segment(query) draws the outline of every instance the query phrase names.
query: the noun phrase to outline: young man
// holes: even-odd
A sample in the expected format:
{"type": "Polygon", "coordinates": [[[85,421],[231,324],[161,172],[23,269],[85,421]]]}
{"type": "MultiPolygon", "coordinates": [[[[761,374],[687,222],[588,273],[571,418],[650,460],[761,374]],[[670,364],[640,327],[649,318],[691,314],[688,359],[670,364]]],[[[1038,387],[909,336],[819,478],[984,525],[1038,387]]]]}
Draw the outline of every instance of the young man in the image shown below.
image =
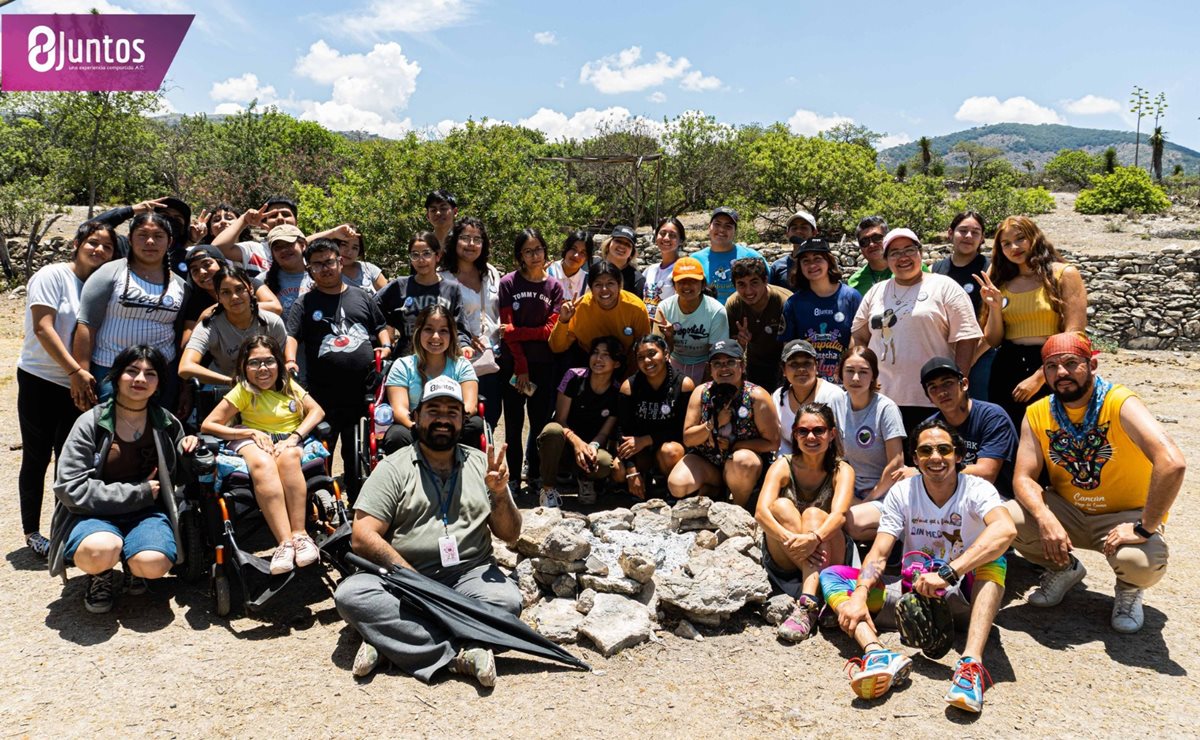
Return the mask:
{"type": "MultiPolygon", "coordinates": [[[[493,555],[492,536],[513,545],[520,534],[522,518],[507,489],[508,472],[504,444],[493,448],[488,455],[457,443],[465,414],[460,384],[441,376],[426,383],[415,415],[418,442],[385,458],[372,474],[356,503],[351,545],[357,554],[381,566],[413,569],[465,595],[518,615],[523,601],[517,585],[500,570],[493,555]]],[[[419,610],[411,608],[386,589],[379,575],[360,572],[341,581],[334,596],[339,614],[363,636],[363,643],[353,663],[354,676],[367,676],[384,656],[402,671],[428,683],[441,668],[474,678],[481,686],[492,687],[496,679],[495,659],[490,649],[456,640],[419,610]]]]}
{"type": "Polygon", "coordinates": [[[448,245],[446,243],[455,223],[458,211],[457,200],[454,195],[443,189],[438,189],[427,194],[425,201],[426,216],[442,250],[446,249],[448,245]]]}
{"type": "Polygon", "coordinates": [[[878,638],[875,619],[897,622],[904,643],[921,649],[931,658],[941,658],[953,643],[953,616],[970,618],[966,644],[945,699],[951,705],[974,713],[982,710],[985,675],[981,657],[1003,595],[1006,570],[1004,553],[1017,533],[1013,520],[995,488],[982,478],[961,474],[964,450],[962,439],[944,421],[930,420],[919,425],[910,439],[920,475],[899,482],[887,495],[878,533],[860,571],[849,566],[831,566],[821,573],[821,588],[828,605],[837,613],[839,624],[864,650],[863,658],[852,661],[850,681],[852,690],[863,699],[876,699],[908,676],[913,661],[907,656],[885,648],[878,638]],[[888,556],[897,540],[904,539],[906,550],[923,552],[929,557],[906,595],[903,579],[883,576],[888,556]]]}
{"type": "Polygon", "coordinates": [[[887,221],[881,216],[869,216],[862,219],[856,229],[856,240],[865,263],[848,278],[847,284],[864,296],[874,284],[885,281],[893,276],[885,258],[883,247],[883,240],[888,230],[887,221]]]}
{"type": "Polygon", "coordinates": [[[770,267],[769,280],[770,284],[791,290],[792,286],[789,279],[790,272],[797,257],[795,245],[816,236],[818,232],[815,218],[808,212],[804,210],[799,210],[788,221],[786,227],[786,241],[793,245],[792,252],[772,263],[770,267]]]}
{"type": "Polygon", "coordinates": [[[787,289],[768,284],[768,271],[762,260],[746,258],[732,262],[732,275],[736,292],[725,303],[730,333],[744,349],[747,357],[746,373],[750,381],[770,391],[779,387],[781,381],[780,354],[783,345],[781,340],[785,326],[783,307],[792,293],[787,289]]]}
{"type": "Polygon", "coordinates": [[[295,201],[286,197],[277,195],[269,197],[260,209],[248,209],[228,227],[213,239],[212,244],[221,250],[228,260],[236,264],[240,264],[252,274],[268,271],[273,260],[269,240],[237,242],[237,238],[246,228],[255,227],[269,232],[277,226],[285,225],[296,226],[298,207],[295,201]]]}
{"type": "Polygon", "coordinates": [[[1040,607],[1056,606],[1087,571],[1070,552],[1074,547],[1103,552],[1116,575],[1115,599],[1111,617],[1112,628],[1121,633],[1135,633],[1143,627],[1143,593],[1165,575],[1169,553],[1162,529],[1182,484],[1187,465],[1181,452],[1143,402],[1126,387],[1107,382],[1096,373],[1097,361],[1090,341],[1084,334],[1062,333],[1050,337],[1042,348],[1043,370],[1051,395],[1030,405],[1023,420],[1014,476],[1015,500],[1007,504],[1019,531],[1014,547],[1025,558],[1046,568],[1038,588],[1027,597],[1027,602],[1040,607]],[[1041,486],[1044,467],[1050,484],[1041,486]]]}
{"type": "Polygon", "coordinates": [[[735,244],[734,240],[739,217],[736,210],[726,207],[718,207],[712,212],[708,231],[710,239],[710,245],[691,255],[703,265],[708,284],[716,290],[716,297],[723,305],[734,292],[731,265],[735,260],[745,258],[757,258],[766,268],[767,262],[758,251],[741,244],[735,244]]]}
{"type": "MultiPolygon", "coordinates": [[[[287,371],[298,370],[297,355],[301,341],[305,349],[307,388],[325,411],[325,420],[341,438],[345,483],[352,497],[357,495],[359,483],[353,435],[358,420],[366,415],[368,383],[374,368],[373,339],[386,359],[389,354],[387,326],[382,313],[370,295],[360,288],[347,286],[341,281],[341,257],[336,242],[322,238],[309,244],[305,252],[305,259],[315,288],[298,298],[289,311],[286,324],[288,336],[285,358],[287,371]]],[[[330,441],[336,448],[337,438],[330,441]]]]}

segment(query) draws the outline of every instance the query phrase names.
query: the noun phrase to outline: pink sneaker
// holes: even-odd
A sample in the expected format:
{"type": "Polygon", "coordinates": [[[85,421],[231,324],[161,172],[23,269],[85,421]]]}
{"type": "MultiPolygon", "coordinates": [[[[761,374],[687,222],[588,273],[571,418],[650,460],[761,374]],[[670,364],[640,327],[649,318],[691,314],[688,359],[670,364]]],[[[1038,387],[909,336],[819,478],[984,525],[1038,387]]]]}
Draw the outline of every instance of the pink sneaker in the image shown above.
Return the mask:
{"type": "Polygon", "coordinates": [[[274,552],[270,562],[270,571],[271,575],[277,575],[289,572],[293,570],[295,562],[295,550],[291,540],[279,544],[274,552]]]}
{"type": "Polygon", "coordinates": [[[292,542],[294,547],[296,567],[305,567],[314,563],[319,559],[320,555],[319,550],[311,537],[306,534],[294,535],[292,542]]]}

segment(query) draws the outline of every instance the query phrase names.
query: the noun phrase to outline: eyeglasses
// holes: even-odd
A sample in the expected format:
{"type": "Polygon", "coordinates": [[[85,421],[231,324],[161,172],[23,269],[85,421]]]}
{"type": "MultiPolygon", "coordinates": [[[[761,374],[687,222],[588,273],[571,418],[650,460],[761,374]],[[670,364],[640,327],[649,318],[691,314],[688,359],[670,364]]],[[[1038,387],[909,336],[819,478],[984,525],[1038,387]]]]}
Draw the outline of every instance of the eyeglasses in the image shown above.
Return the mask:
{"type": "Polygon", "coordinates": [[[820,438],[824,437],[828,432],[829,428],[825,426],[818,426],[810,428],[806,427],[798,426],[793,428],[793,433],[799,438],[804,439],[811,435],[820,438]]]}
{"type": "Polygon", "coordinates": [[[941,457],[949,457],[954,454],[955,449],[952,445],[946,444],[939,444],[935,445],[923,444],[916,447],[916,456],[923,459],[931,457],[935,452],[941,457]]]}
{"type": "Polygon", "coordinates": [[[887,259],[899,259],[907,257],[915,257],[920,255],[920,248],[913,246],[905,248],[888,251],[887,259]]]}
{"type": "Polygon", "coordinates": [[[250,359],[246,361],[247,368],[251,370],[265,369],[269,369],[277,367],[277,360],[274,358],[265,358],[261,359],[250,359]]]}
{"type": "Polygon", "coordinates": [[[458,237],[458,244],[478,245],[482,246],[484,242],[482,236],[468,236],[464,235],[458,237]]]}
{"type": "Polygon", "coordinates": [[[332,270],[339,266],[341,261],[340,257],[322,261],[309,263],[309,267],[315,270],[332,270]]]}
{"type": "Polygon", "coordinates": [[[737,367],[740,365],[740,361],[736,359],[727,359],[725,360],[714,360],[710,361],[711,368],[715,370],[720,369],[725,369],[737,367]]]}
{"type": "Polygon", "coordinates": [[[533,248],[525,249],[521,251],[521,255],[525,257],[532,257],[542,255],[545,253],[544,247],[535,247],[533,248]]]}
{"type": "Polygon", "coordinates": [[[858,239],[858,243],[860,247],[864,247],[870,244],[882,244],[884,239],[884,234],[875,234],[873,235],[863,236],[858,239]]]}
{"type": "Polygon", "coordinates": [[[409,257],[413,260],[426,260],[435,258],[436,253],[432,251],[423,251],[419,252],[412,252],[409,257]]]}

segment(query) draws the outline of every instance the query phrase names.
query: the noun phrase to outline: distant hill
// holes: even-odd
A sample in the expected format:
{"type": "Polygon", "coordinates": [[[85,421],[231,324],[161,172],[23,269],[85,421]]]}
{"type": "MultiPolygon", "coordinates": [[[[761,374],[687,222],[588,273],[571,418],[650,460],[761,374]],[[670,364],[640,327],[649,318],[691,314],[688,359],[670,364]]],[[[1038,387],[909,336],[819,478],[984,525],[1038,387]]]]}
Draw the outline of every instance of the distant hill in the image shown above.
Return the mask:
{"type": "MultiPolygon", "coordinates": [[[[969,129],[941,136],[931,137],[934,151],[943,157],[948,165],[965,165],[965,160],[956,155],[948,155],[949,150],[957,143],[967,141],[1001,149],[1006,159],[1019,169],[1026,160],[1032,160],[1039,169],[1061,149],[1081,149],[1093,154],[1102,152],[1110,146],[1116,147],[1121,164],[1133,164],[1136,132],[1081,128],[1057,124],[1037,124],[1003,123],[969,129]]],[[[1170,174],[1176,163],[1183,164],[1188,174],[1195,174],[1200,166],[1200,152],[1172,143],[1167,130],[1168,140],[1164,149],[1164,175],[1170,174]]],[[[886,149],[879,153],[879,162],[890,169],[914,156],[919,150],[915,141],[907,144],[886,149]]],[[[1140,165],[1148,167],[1152,150],[1147,142],[1149,133],[1144,126],[1141,139],[1140,165]]]]}

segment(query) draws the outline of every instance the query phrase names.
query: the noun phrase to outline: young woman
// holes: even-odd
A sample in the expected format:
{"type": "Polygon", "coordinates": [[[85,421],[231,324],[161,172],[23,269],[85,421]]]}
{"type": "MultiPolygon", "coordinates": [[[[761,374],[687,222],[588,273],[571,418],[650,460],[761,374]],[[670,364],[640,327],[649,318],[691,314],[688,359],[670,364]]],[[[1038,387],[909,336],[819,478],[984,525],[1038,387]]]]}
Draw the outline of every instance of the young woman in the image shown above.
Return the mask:
{"type": "MultiPolygon", "coordinates": [[[[241,214],[232,205],[223,202],[218,204],[211,210],[202,210],[193,223],[191,235],[193,242],[197,244],[211,244],[213,239],[235,224],[241,214]]],[[[244,227],[238,236],[237,241],[250,241],[252,237],[249,227],[244,227]]]]}
{"type": "Polygon", "coordinates": [[[622,273],[623,289],[629,291],[640,300],[643,298],[645,289],[645,276],[637,269],[636,258],[637,251],[636,242],[636,232],[629,226],[619,226],[614,228],[609,238],[603,241],[600,259],[616,266],[622,273]]]}
{"type": "Polygon", "coordinates": [[[256,334],[271,336],[281,348],[286,342],[286,329],[282,319],[274,313],[264,310],[258,305],[251,278],[241,266],[223,263],[209,280],[216,294],[217,303],[211,315],[201,320],[191,333],[180,361],[179,376],[186,379],[195,378],[208,385],[231,386],[238,371],[237,359],[245,341],[256,334]],[[211,355],[213,365],[211,369],[203,364],[203,357],[211,355]]]}
{"type": "Polygon", "coordinates": [[[234,387],[201,424],[202,432],[227,440],[227,448],[244,459],[253,483],[255,497],[268,527],[278,543],[270,562],[270,573],[278,574],[309,565],[319,560],[319,551],[305,528],[307,508],[307,486],[301,465],[304,441],[324,417],[324,412],[314,399],[285,373],[282,347],[275,339],[264,335],[255,335],[246,340],[239,348],[234,387]],[[230,427],[230,422],[239,414],[240,424],[230,427]]]}
{"type": "Polygon", "coordinates": [[[639,339],[634,346],[638,372],[622,383],[618,403],[618,416],[622,434],[617,449],[617,455],[624,465],[615,475],[624,478],[630,494],[644,500],[650,490],[650,478],[656,472],[664,478],[685,455],[683,444],[683,425],[690,397],[695,385],[692,379],[676,371],[667,358],[669,351],[665,338],[654,333],[639,339]]]}
{"type": "Polygon", "coordinates": [[[462,313],[473,350],[466,355],[476,365],[476,372],[479,378],[479,392],[486,400],[485,411],[489,425],[495,427],[501,417],[504,379],[498,371],[496,360],[501,351],[500,342],[498,296],[500,273],[488,260],[490,252],[490,242],[483,222],[473,216],[458,220],[451,234],[449,243],[441,256],[441,269],[459,284],[462,297],[462,313]]]}
{"type": "Polygon", "coordinates": [[[300,296],[311,288],[312,279],[309,275],[303,256],[307,243],[304,239],[279,238],[268,243],[272,260],[265,277],[265,285],[280,300],[282,315],[285,319],[291,307],[300,296]]]}
{"type": "Polygon", "coordinates": [[[613,459],[608,447],[617,423],[615,411],[624,352],[621,342],[616,337],[604,336],[593,340],[587,367],[570,369],[559,382],[555,418],[544,427],[537,439],[540,455],[541,489],[539,495],[539,505],[549,507],[561,507],[561,496],[555,485],[559,471],[564,467],[577,477],[579,489],[579,504],[588,505],[596,503],[595,482],[607,479],[613,471],[613,459]]]}
{"type": "Polygon", "coordinates": [[[529,471],[538,471],[540,462],[533,431],[544,428],[554,410],[555,394],[554,356],[547,341],[557,320],[562,301],[562,284],[545,272],[546,249],[542,234],[537,229],[525,229],[515,240],[513,253],[518,269],[500,279],[498,301],[503,339],[500,357],[500,378],[512,378],[510,382],[502,384],[504,415],[507,446],[506,456],[510,471],[520,471],[523,451],[529,471]],[[522,433],[528,408],[530,434],[526,443],[522,444],[522,433]]]}
{"type": "Polygon", "coordinates": [[[463,313],[462,289],[458,281],[445,279],[437,268],[441,252],[441,246],[431,231],[412,236],[408,244],[411,275],[397,277],[376,294],[375,299],[392,330],[392,342],[396,357],[413,353],[416,318],[423,310],[435,304],[446,308],[457,331],[455,341],[469,360],[474,350],[463,313]]]}
{"type": "Polygon", "coordinates": [[[667,217],[660,220],[655,232],[655,243],[660,253],[660,264],[647,266],[644,271],[644,299],[650,318],[654,319],[657,306],[663,301],[675,294],[675,289],[672,272],[675,261],[680,257],[679,250],[685,242],[685,232],[682,224],[676,217],[667,217]]]}
{"type": "Polygon", "coordinates": [[[837,365],[841,355],[851,343],[851,325],[863,298],[857,291],[842,282],[842,272],[826,241],[819,238],[804,239],[798,246],[791,278],[793,293],[784,304],[785,329],[780,341],[803,339],[810,343],[818,352],[818,373],[822,379],[835,381],[837,365]]]}
{"type": "Polygon", "coordinates": [[[809,342],[802,339],[795,339],[785,344],[782,355],[782,367],[785,383],[771,395],[780,421],[781,437],[780,453],[789,455],[793,451],[790,431],[794,425],[795,415],[801,407],[813,403],[830,405],[845,392],[838,386],[820,377],[818,373],[818,353],[809,342]]]}
{"type": "MultiPolygon", "coordinates": [[[[212,316],[218,303],[217,290],[212,279],[226,264],[238,264],[228,262],[219,249],[211,245],[198,245],[189,251],[185,259],[189,287],[182,312],[182,345],[186,346],[198,322],[212,316]]],[[[259,278],[249,278],[251,282],[251,289],[259,309],[282,317],[283,307],[278,297],[259,278]]]]}
{"type": "Polygon", "coordinates": [[[587,289],[588,266],[591,262],[591,234],[582,230],[577,230],[568,234],[562,246],[561,258],[551,263],[546,270],[549,275],[559,281],[563,290],[563,300],[574,301],[583,295],[587,289]]]}
{"type": "Polygon", "coordinates": [[[415,437],[415,410],[421,399],[424,387],[430,379],[444,375],[459,383],[462,389],[466,415],[459,442],[479,448],[484,423],[478,416],[478,381],[473,366],[461,354],[457,341],[457,333],[450,319],[450,312],[441,305],[435,304],[422,310],[415,322],[414,354],[401,357],[394,362],[385,382],[387,400],[393,411],[394,421],[384,437],[384,449],[389,453],[412,444],[415,437]]]}
{"type": "Polygon", "coordinates": [[[23,345],[17,364],[17,406],[22,445],[22,458],[18,483],[22,525],[27,546],[39,557],[46,557],[50,542],[39,532],[44,489],[44,478],[53,453],[57,460],[72,425],[79,413],[72,399],[71,387],[90,388],[95,382],[86,365],[77,363],[71,355],[70,348],[80,304],[80,296],[84,283],[94,271],[113,258],[118,236],[110,226],[90,220],[79,227],[74,238],[72,255],[68,262],[48,265],[40,269],[28,282],[23,345]]]}
{"type": "MultiPolygon", "coordinates": [[[[81,366],[90,365],[92,375],[97,378],[107,377],[116,357],[124,348],[138,344],[146,344],[158,350],[167,361],[167,370],[158,380],[164,407],[173,409],[177,390],[177,375],[174,368],[178,347],[177,322],[186,291],[184,280],[170,271],[166,263],[172,232],[170,222],[153,211],[136,215],[131,222],[129,236],[131,250],[128,258],[113,260],[95,271],[82,289],[72,353],[75,362],[81,366]]],[[[73,387],[72,394],[78,408],[86,409],[111,395],[111,385],[101,382],[98,388],[80,385],[73,387]]]]}
{"type": "Polygon", "coordinates": [[[676,261],[672,271],[676,294],[663,301],[659,306],[654,319],[655,328],[666,337],[671,350],[670,360],[674,368],[697,383],[703,382],[707,374],[709,352],[716,343],[729,339],[729,326],[724,304],[703,293],[705,283],[703,266],[693,257],[683,257],[676,261]]]}
{"type": "Polygon", "coordinates": [[[785,454],[775,461],[765,476],[757,506],[756,517],[765,534],[764,566],[772,583],[796,600],[791,614],[779,627],[777,633],[781,639],[797,643],[812,635],[816,625],[820,572],[826,566],[843,564],[845,549],[842,527],[853,497],[855,475],[853,468],[841,459],[841,446],[831,409],[820,402],[801,406],[788,433],[794,453],[785,454]]]}
{"type": "Polygon", "coordinates": [[[989,274],[976,278],[981,287],[986,342],[997,349],[990,376],[989,399],[1003,407],[1019,430],[1027,405],[1050,392],[1045,386],[1040,350],[1048,337],[1061,332],[1084,332],[1087,325],[1087,293],[1078,269],[1064,262],[1054,247],[1033,221],[1022,215],[1006,219],[997,230],[989,274]]]}
{"type": "MultiPolygon", "coordinates": [[[[976,276],[985,274],[990,266],[990,260],[981,248],[984,242],[986,230],[984,216],[974,211],[965,211],[957,214],[950,223],[948,238],[952,246],[951,254],[932,265],[931,272],[946,275],[959,284],[969,296],[977,318],[982,318],[982,302],[980,286],[976,283],[976,276]]],[[[970,374],[970,397],[987,402],[991,367],[996,351],[982,342],[970,374]]]]}
{"type": "Polygon", "coordinates": [[[332,239],[339,246],[339,253],[342,259],[342,280],[347,286],[360,288],[373,295],[383,288],[388,282],[379,267],[362,259],[367,253],[365,237],[355,225],[346,223],[329,230],[309,236],[306,240],[310,243],[320,238],[332,239]]]}
{"type": "Polygon", "coordinates": [[[899,409],[891,399],[878,392],[878,360],[873,350],[857,345],[844,353],[838,369],[845,393],[835,399],[831,405],[840,438],[844,440],[844,459],[855,471],[855,498],[859,503],[852,506],[847,517],[847,533],[855,540],[868,541],[873,538],[878,524],[884,496],[898,478],[904,466],[905,430],[899,409]]]}
{"type": "Polygon", "coordinates": [[[676,499],[698,493],[711,496],[727,488],[733,503],[746,507],[762,474],[771,463],[779,446],[780,429],[775,408],[767,391],[745,380],[743,350],[735,340],[725,340],[714,345],[710,361],[712,381],[698,386],[691,395],[684,425],[684,442],[687,453],[668,475],[668,489],[676,499]]]}
{"type": "Polygon", "coordinates": [[[180,455],[194,451],[198,441],[195,436],[185,436],[180,422],[159,404],[161,380],[168,366],[161,352],[147,345],[136,345],[120,351],[111,362],[109,381],[114,389],[112,397],[77,418],[63,448],[54,485],[57,500],[52,521],[49,553],[50,575],[61,575],[71,563],[90,576],[83,603],[90,613],[105,613],[113,607],[115,565],[124,561],[128,593],[136,595],[146,591],[145,580],[163,578],[183,554],[178,523],[178,502],[175,497],[180,455]]]}

